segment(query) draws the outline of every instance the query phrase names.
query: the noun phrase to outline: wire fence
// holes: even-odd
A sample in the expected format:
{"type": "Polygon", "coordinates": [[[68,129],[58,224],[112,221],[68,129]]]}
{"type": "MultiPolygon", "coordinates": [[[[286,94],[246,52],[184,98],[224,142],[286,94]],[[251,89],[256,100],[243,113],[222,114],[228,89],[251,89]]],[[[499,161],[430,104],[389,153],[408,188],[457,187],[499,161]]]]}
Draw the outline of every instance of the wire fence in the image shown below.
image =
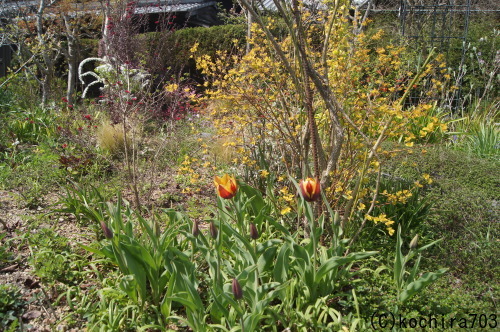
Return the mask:
{"type": "MultiPolygon", "coordinates": [[[[464,61],[471,10],[471,1],[467,0],[460,4],[453,0],[429,0],[425,1],[411,0],[401,0],[399,11],[400,27],[402,37],[407,40],[411,44],[413,48],[419,50],[423,59],[428,51],[433,48],[444,55],[446,63],[453,68],[455,72],[459,72],[463,65],[464,61]]],[[[463,75],[457,75],[454,84],[456,88],[451,94],[435,98],[446,98],[446,100],[437,100],[441,106],[446,105],[450,110],[455,111],[462,105],[462,79],[463,75]]],[[[422,97],[421,91],[414,91],[410,96],[408,100],[408,104],[416,104],[422,97]]],[[[429,89],[431,85],[431,80],[427,80],[427,86],[423,86],[423,90],[429,89]]]]}

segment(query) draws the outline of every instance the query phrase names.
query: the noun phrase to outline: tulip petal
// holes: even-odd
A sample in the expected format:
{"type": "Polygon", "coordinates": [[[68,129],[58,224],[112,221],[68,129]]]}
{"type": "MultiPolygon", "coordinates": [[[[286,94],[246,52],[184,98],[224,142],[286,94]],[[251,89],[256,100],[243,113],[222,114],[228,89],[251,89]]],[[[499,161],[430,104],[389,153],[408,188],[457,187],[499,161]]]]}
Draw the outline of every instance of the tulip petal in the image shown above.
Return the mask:
{"type": "Polygon", "coordinates": [[[311,178],[308,178],[304,180],[300,180],[299,185],[300,191],[304,199],[309,202],[315,201],[320,195],[320,186],[319,182],[315,179],[311,178]]]}
{"type": "Polygon", "coordinates": [[[214,178],[214,182],[217,192],[219,196],[225,199],[229,199],[235,196],[237,191],[237,183],[234,177],[232,177],[227,174],[226,173],[223,177],[215,176],[214,178]]]}
{"type": "Polygon", "coordinates": [[[218,189],[218,192],[219,196],[225,199],[229,199],[233,197],[235,193],[228,190],[222,185],[219,185],[217,189],[218,189]]]}
{"type": "Polygon", "coordinates": [[[305,187],[307,196],[311,199],[313,195],[314,190],[313,185],[311,182],[312,181],[307,181],[305,187]]]}
{"type": "Polygon", "coordinates": [[[320,193],[320,183],[317,181],[315,181],[315,185],[314,194],[313,194],[316,198],[319,197],[320,193]]]}
{"type": "Polygon", "coordinates": [[[255,224],[251,223],[250,222],[249,229],[250,237],[254,240],[258,239],[259,237],[259,233],[255,224]]]}

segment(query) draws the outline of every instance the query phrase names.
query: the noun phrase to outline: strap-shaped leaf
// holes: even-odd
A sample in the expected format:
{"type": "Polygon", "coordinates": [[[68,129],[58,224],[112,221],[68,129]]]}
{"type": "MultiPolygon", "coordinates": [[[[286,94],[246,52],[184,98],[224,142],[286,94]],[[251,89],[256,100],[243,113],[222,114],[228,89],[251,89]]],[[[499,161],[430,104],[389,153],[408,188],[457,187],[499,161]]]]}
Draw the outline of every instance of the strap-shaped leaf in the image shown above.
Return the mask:
{"type": "Polygon", "coordinates": [[[120,282],[119,287],[135,302],[133,303],[137,303],[137,282],[134,276],[135,275],[125,275],[127,276],[123,276],[120,282]]]}
{"type": "Polygon", "coordinates": [[[246,252],[252,256],[253,263],[255,263],[257,259],[254,255],[253,256],[254,251],[253,247],[249,240],[243,236],[237,231],[229,224],[224,222],[225,223],[222,223],[220,227],[224,233],[230,236],[228,237],[233,236],[240,240],[242,245],[246,248],[246,252]]]}
{"type": "Polygon", "coordinates": [[[408,284],[414,281],[415,278],[419,268],[419,266],[421,259],[421,255],[420,253],[414,265],[410,274],[406,280],[405,283],[408,284]]]}
{"type": "Polygon", "coordinates": [[[266,219],[269,223],[271,225],[280,233],[287,237],[291,236],[290,232],[289,231],[286,227],[283,226],[273,218],[269,216],[266,216],[266,219]]]}
{"type": "Polygon", "coordinates": [[[260,255],[257,261],[257,265],[259,273],[260,274],[264,273],[264,272],[272,270],[272,268],[276,254],[278,248],[275,246],[276,247],[271,247],[266,250],[261,254],[260,255]]]}
{"type": "Polygon", "coordinates": [[[229,310],[226,308],[227,304],[224,297],[222,296],[216,295],[216,294],[212,288],[210,288],[211,297],[213,300],[213,304],[209,305],[208,308],[213,319],[214,317],[219,320],[223,317],[228,317],[229,315],[229,310]]]}
{"type": "Polygon", "coordinates": [[[177,302],[181,304],[185,307],[193,311],[197,310],[195,305],[190,299],[182,297],[183,296],[188,296],[187,294],[189,293],[185,292],[179,292],[176,294],[177,296],[168,297],[170,298],[168,299],[174,302],[177,302]]]}
{"type": "Polygon", "coordinates": [[[152,257],[149,251],[136,241],[134,241],[130,244],[124,243],[120,243],[119,245],[121,249],[127,251],[131,255],[132,255],[139,261],[143,263],[145,268],[157,270],[159,266],[156,266],[156,263],[152,257]]]}
{"type": "Polygon", "coordinates": [[[247,331],[255,331],[260,321],[263,317],[263,315],[259,313],[251,313],[246,315],[245,315],[243,324],[244,326],[244,330],[247,331]]]}
{"type": "Polygon", "coordinates": [[[276,261],[273,272],[274,279],[278,282],[282,283],[286,281],[287,281],[288,272],[289,268],[289,255],[290,249],[288,244],[284,244],[280,249],[276,261]]]}
{"type": "Polygon", "coordinates": [[[251,197],[252,199],[251,205],[256,215],[259,211],[260,211],[266,207],[266,204],[262,197],[262,193],[258,190],[244,183],[239,182],[239,186],[241,191],[245,193],[247,197],[251,197]]]}
{"type": "Polygon", "coordinates": [[[437,240],[432,242],[419,248],[415,250],[412,250],[408,255],[407,261],[408,260],[410,260],[414,255],[419,254],[426,249],[438,243],[444,239],[439,239],[437,240]]]}
{"type": "Polygon", "coordinates": [[[308,263],[311,261],[311,257],[308,251],[303,247],[295,243],[293,243],[293,256],[301,259],[308,263]]]}
{"type": "Polygon", "coordinates": [[[403,256],[401,246],[402,248],[401,229],[401,225],[398,225],[397,236],[396,250],[395,254],[394,273],[394,280],[396,284],[398,291],[401,289],[402,285],[403,272],[404,267],[403,256]]]}
{"type": "Polygon", "coordinates": [[[262,254],[262,252],[273,246],[277,244],[282,243],[282,241],[278,239],[271,239],[264,242],[260,243],[256,246],[257,254],[262,254]]]}
{"type": "Polygon", "coordinates": [[[164,317],[169,317],[171,312],[172,297],[176,275],[172,273],[170,276],[166,294],[161,305],[160,310],[164,317]]]}
{"type": "Polygon", "coordinates": [[[399,300],[403,303],[416,294],[435,281],[446,272],[449,268],[444,268],[434,272],[428,272],[423,275],[417,280],[408,284],[404,290],[399,295],[399,300]]]}
{"type": "Polygon", "coordinates": [[[139,261],[129,252],[122,247],[120,253],[123,258],[124,264],[130,274],[133,274],[137,282],[138,288],[139,293],[142,301],[146,301],[146,275],[144,269],[144,265],[139,261]]]}
{"type": "Polygon", "coordinates": [[[372,256],[378,253],[377,251],[369,251],[371,252],[366,252],[352,253],[344,257],[333,257],[327,260],[321,265],[316,274],[315,279],[315,283],[317,283],[328,273],[333,269],[339,266],[346,264],[372,256]]]}
{"type": "Polygon", "coordinates": [[[204,307],[203,303],[195,286],[189,279],[187,275],[180,275],[183,280],[186,292],[190,301],[194,304],[194,311],[203,311],[204,313],[204,307]]]}

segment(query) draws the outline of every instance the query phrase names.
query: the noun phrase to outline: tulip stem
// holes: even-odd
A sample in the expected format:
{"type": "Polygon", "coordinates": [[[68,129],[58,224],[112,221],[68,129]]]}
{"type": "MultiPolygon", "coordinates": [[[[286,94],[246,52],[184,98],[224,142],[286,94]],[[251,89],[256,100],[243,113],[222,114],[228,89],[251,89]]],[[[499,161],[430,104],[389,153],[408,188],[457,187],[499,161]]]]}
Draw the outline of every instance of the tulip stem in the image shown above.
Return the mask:
{"type": "Polygon", "coordinates": [[[230,214],[229,214],[231,218],[235,221],[238,227],[240,234],[244,234],[243,219],[239,209],[236,203],[233,199],[228,200],[230,201],[231,208],[233,209],[235,217],[230,214]]]}
{"type": "Polygon", "coordinates": [[[244,332],[244,327],[243,314],[241,314],[240,317],[241,331],[244,332]]]}
{"type": "Polygon", "coordinates": [[[195,255],[197,247],[196,243],[197,241],[196,239],[191,242],[192,244],[192,252],[191,259],[193,264],[195,264],[195,255]]]}
{"type": "MultiPolygon", "coordinates": [[[[215,251],[217,262],[216,267],[214,285],[215,283],[215,288],[218,292],[219,288],[220,272],[221,261],[220,256],[220,251],[222,234],[222,219],[224,219],[220,217],[220,211],[224,211],[221,209],[217,209],[218,218],[219,222],[219,230],[214,232],[212,232],[212,228],[210,229],[211,231],[211,236],[213,240],[213,243],[215,247],[215,251]]],[[[216,228],[214,221],[212,219],[210,226],[214,225],[213,226],[215,230],[216,228]]]]}
{"type": "Polygon", "coordinates": [[[216,279],[216,287],[218,287],[220,282],[220,278],[221,260],[221,255],[220,251],[222,239],[222,234],[223,230],[221,217],[219,227],[218,238],[213,241],[217,242],[216,247],[217,260],[216,279]]]}

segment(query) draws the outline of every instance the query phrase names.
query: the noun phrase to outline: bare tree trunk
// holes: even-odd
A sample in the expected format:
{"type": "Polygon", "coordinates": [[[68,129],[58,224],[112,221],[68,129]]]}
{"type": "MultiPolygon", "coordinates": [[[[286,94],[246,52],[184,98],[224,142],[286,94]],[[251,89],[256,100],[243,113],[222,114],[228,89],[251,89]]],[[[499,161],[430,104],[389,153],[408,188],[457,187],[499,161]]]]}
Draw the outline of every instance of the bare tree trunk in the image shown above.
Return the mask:
{"type": "MultiPolygon", "coordinates": [[[[246,49],[246,53],[249,53],[251,48],[250,45],[250,41],[252,36],[252,32],[251,29],[254,19],[253,15],[251,11],[247,10],[247,32],[246,49]]],[[[249,0],[250,6],[254,7],[253,6],[254,4],[254,0],[249,0]]]]}
{"type": "Polygon", "coordinates": [[[367,1],[359,5],[355,6],[355,10],[354,15],[355,16],[351,17],[353,21],[353,31],[355,35],[359,35],[363,30],[365,26],[365,23],[369,15],[372,3],[372,0],[367,0],[367,1]],[[366,9],[363,15],[360,14],[361,10],[361,9],[366,3],[366,9]]]}
{"type": "Polygon", "coordinates": [[[106,0],[104,6],[104,14],[105,18],[103,27],[102,36],[103,36],[102,41],[102,53],[100,56],[107,61],[109,61],[109,31],[109,27],[111,23],[111,5],[109,0],[106,0]]]}
{"type": "Polygon", "coordinates": [[[67,49],[64,51],[68,65],[68,69],[67,88],[66,97],[69,103],[72,104],[74,103],[74,98],[76,81],[77,77],[77,40],[75,37],[75,31],[71,29],[68,16],[65,14],[62,15],[64,21],[67,40],[67,49]]]}
{"type": "Polygon", "coordinates": [[[38,41],[42,49],[41,53],[44,63],[39,63],[38,69],[39,69],[43,77],[41,78],[42,84],[41,83],[42,93],[42,106],[46,105],[47,101],[50,96],[50,91],[54,74],[54,62],[50,55],[51,52],[47,51],[49,47],[48,46],[45,40],[44,34],[43,23],[43,16],[45,9],[47,5],[45,0],[39,0],[39,6],[36,17],[36,25],[38,41]]]}
{"type": "MultiPolygon", "coordinates": [[[[329,86],[327,77],[322,77],[318,71],[312,65],[305,49],[301,48],[298,44],[297,38],[292,38],[301,59],[303,68],[308,68],[307,74],[324,102],[329,112],[332,123],[332,137],[334,137],[333,145],[329,156],[324,156],[325,161],[321,161],[321,164],[326,165],[326,167],[321,174],[320,181],[322,187],[325,187],[329,179],[330,173],[335,169],[339,159],[342,148],[344,129],[339,118],[340,114],[347,116],[344,111],[335,94],[329,86]]],[[[253,15],[256,22],[258,23],[265,33],[286,69],[290,74],[295,86],[300,94],[304,97],[304,85],[300,82],[298,73],[291,65],[275,38],[266,26],[261,18],[247,0],[240,0],[243,7],[253,15]]],[[[291,36],[295,36],[302,35],[303,38],[304,31],[289,22],[288,27],[291,36]]],[[[284,3],[280,0],[272,0],[284,18],[287,14],[283,7],[284,3]]],[[[317,144],[318,156],[322,156],[324,152],[319,152],[322,148],[321,144],[317,144]]],[[[329,44],[325,41],[325,48],[329,44]]],[[[323,71],[327,72],[326,67],[323,71]]]]}
{"type": "Polygon", "coordinates": [[[73,45],[72,47],[68,46],[69,55],[67,60],[68,62],[68,71],[67,86],[66,99],[67,97],[69,103],[72,104],[74,103],[75,95],[75,90],[77,75],[77,71],[76,56],[75,51],[73,45]]]}

